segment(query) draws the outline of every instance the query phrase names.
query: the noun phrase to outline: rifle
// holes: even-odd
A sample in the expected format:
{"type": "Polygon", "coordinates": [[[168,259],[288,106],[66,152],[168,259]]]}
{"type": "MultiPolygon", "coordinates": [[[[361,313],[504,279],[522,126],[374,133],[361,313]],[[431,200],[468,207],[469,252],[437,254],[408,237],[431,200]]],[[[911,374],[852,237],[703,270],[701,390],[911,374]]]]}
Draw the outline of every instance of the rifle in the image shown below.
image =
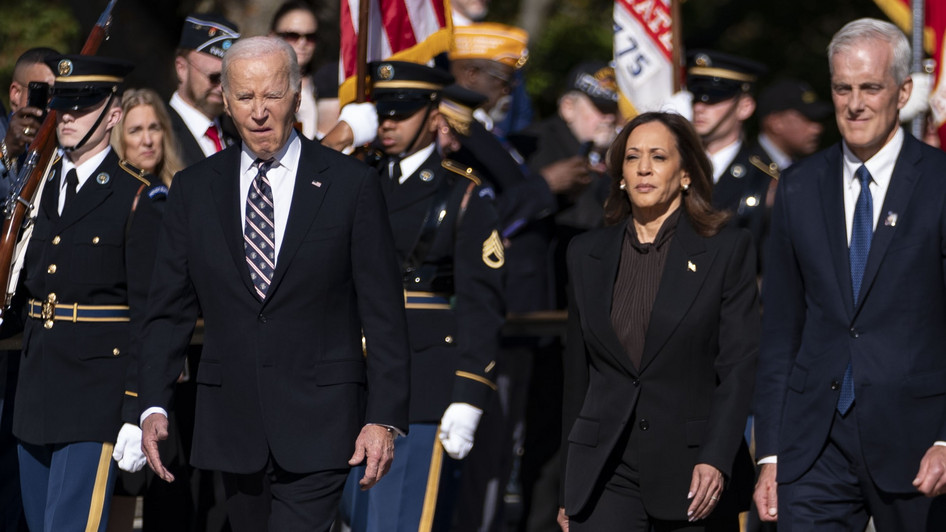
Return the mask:
{"type": "MultiPolygon", "coordinates": [[[[5,201],[3,223],[0,235],[0,279],[4,283],[3,304],[0,308],[0,320],[11,304],[19,272],[13,269],[14,252],[20,239],[21,232],[28,233],[32,220],[26,216],[33,208],[39,186],[59,143],[56,134],[56,112],[50,109],[33,142],[29,147],[22,167],[12,182],[10,197],[5,201]]],[[[108,38],[108,29],[111,23],[111,14],[117,0],[110,0],[87,39],[80,53],[84,55],[95,55],[103,41],[108,38]]],[[[27,233],[22,240],[24,246],[28,238],[27,233]]]]}

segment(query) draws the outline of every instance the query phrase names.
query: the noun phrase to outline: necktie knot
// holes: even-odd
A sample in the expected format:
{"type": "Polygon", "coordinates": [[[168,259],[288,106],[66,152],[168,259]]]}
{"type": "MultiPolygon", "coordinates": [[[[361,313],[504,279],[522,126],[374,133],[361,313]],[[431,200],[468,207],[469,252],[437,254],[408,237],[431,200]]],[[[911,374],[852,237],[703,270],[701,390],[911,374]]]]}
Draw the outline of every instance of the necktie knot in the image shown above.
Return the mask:
{"type": "Polygon", "coordinates": [[[865,165],[862,165],[856,170],[855,175],[859,181],[862,187],[863,188],[869,186],[872,179],[872,177],[865,165]]]}
{"type": "Polygon", "coordinates": [[[264,159],[258,158],[254,161],[253,165],[258,171],[258,176],[266,176],[267,172],[274,166],[275,162],[275,158],[264,159]]]}

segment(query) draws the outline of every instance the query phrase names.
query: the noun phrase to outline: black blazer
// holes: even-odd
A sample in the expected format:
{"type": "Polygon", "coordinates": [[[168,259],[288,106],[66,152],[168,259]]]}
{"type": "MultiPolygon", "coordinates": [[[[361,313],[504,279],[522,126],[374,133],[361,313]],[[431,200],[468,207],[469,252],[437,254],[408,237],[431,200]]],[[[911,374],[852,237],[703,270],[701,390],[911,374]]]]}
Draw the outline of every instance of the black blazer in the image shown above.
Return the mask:
{"type": "Polygon", "coordinates": [[[205,320],[204,346],[197,374],[197,406],[191,463],[198,467],[237,473],[257,472],[264,467],[270,454],[286,471],[301,472],[347,468],[357,435],[366,421],[408,428],[409,355],[400,274],[377,174],[364,164],[302,138],[302,149],[287,226],[269,293],[263,303],[255,296],[246,264],[240,215],[239,172],[240,147],[236,145],[181,172],[174,179],[161,238],[145,330],[141,373],[141,407],[168,406],[199,309],[205,320]]]}
{"type": "Polygon", "coordinates": [[[619,264],[626,223],[576,236],[567,253],[571,291],[565,365],[563,502],[567,515],[575,515],[586,507],[595,489],[611,475],[606,466],[610,455],[624,450],[615,448],[628,422],[640,431],[640,477],[642,500],[648,514],[660,519],[685,520],[693,468],[697,463],[709,463],[728,477],[728,485],[715,512],[735,511],[746,507],[753,480],[751,463],[743,435],[751,398],[759,335],[759,314],[754,253],[749,233],[729,226],[710,238],[698,236],[685,215],[681,216],[670,249],[647,331],[640,369],[635,369],[611,325],[612,292],[619,264]]]}
{"type": "Polygon", "coordinates": [[[912,483],[924,453],[936,441],[946,440],[946,195],[946,154],[906,135],[876,224],[861,289],[861,301],[855,306],[853,300],[843,203],[842,150],[838,144],[790,167],[779,183],[773,214],[764,289],[766,306],[755,403],[757,456],[778,455],[778,482],[790,482],[806,471],[817,458],[828,436],[845,370],[851,360],[855,387],[855,413],[863,444],[864,461],[879,489],[889,492],[915,493],[912,483]]]}
{"type": "MultiPolygon", "coordinates": [[[[192,165],[206,158],[206,156],[197,141],[184,121],[176,110],[168,104],[167,108],[171,121],[172,129],[177,137],[181,152],[182,161],[185,167],[192,165]]],[[[225,148],[239,142],[239,138],[233,125],[227,114],[220,117],[223,134],[221,141],[225,148]]]]}

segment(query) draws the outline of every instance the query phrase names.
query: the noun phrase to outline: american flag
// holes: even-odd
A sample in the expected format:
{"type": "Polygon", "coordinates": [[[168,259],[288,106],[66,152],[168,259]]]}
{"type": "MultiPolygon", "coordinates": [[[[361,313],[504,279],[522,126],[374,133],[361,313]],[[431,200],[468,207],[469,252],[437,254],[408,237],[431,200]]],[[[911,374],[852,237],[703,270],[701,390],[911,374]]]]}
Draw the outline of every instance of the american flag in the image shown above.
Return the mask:
{"type": "MultiPolygon", "coordinates": [[[[452,27],[449,0],[369,0],[369,16],[367,61],[390,59],[425,63],[438,54],[449,50],[452,40],[452,27]]],[[[342,105],[355,100],[355,87],[354,78],[357,68],[357,49],[360,0],[342,0],[340,14],[341,41],[340,54],[340,79],[345,80],[340,89],[339,96],[342,105]]]]}

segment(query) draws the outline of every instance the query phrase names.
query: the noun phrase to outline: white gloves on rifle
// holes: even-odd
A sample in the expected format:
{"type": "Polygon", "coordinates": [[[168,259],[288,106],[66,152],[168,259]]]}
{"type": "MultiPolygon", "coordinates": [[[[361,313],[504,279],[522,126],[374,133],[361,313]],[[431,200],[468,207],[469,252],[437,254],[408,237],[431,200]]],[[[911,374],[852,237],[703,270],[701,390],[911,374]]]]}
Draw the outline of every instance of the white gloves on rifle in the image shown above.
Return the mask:
{"type": "Polygon", "coordinates": [[[377,112],[373,103],[349,103],[340,111],[339,120],[347,123],[352,130],[353,138],[353,146],[358,147],[366,144],[374,140],[377,134],[379,124],[377,112]]]}
{"type": "Polygon", "coordinates": [[[439,438],[445,450],[451,458],[461,460],[468,455],[473,446],[475,432],[482,414],[481,409],[465,403],[451,403],[442,416],[439,433],[439,438]]]}
{"type": "Polygon", "coordinates": [[[136,472],[141,470],[146,463],[146,457],[141,447],[142,435],[141,429],[136,425],[125,423],[120,430],[112,455],[121,470],[131,472],[136,472]]]}

